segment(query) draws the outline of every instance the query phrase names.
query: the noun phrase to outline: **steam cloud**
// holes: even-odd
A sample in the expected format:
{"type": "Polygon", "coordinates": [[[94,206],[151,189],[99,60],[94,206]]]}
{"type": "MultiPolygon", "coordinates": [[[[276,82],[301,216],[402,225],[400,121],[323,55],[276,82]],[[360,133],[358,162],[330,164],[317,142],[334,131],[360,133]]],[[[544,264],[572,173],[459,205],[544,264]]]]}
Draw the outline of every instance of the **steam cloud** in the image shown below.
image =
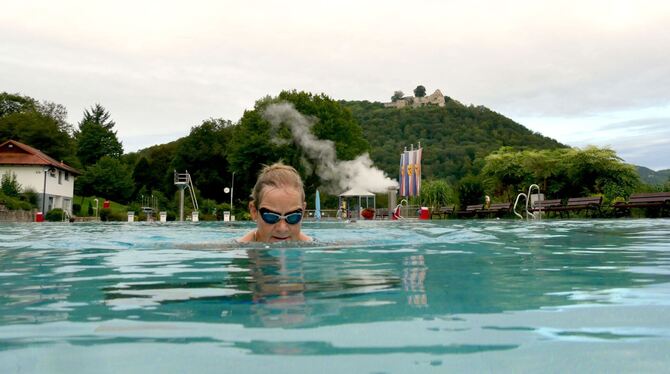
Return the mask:
{"type": "MultiPolygon", "coordinates": [[[[316,160],[316,173],[326,185],[324,186],[327,192],[338,194],[352,188],[362,189],[371,192],[386,192],[389,187],[398,187],[397,182],[387,177],[384,172],[374,167],[369,155],[365,153],[350,161],[341,161],[337,159],[334,142],[327,140],[322,140],[315,137],[310,130],[315,121],[302,115],[291,103],[270,104],[263,113],[263,118],[269,121],[275,131],[282,123],[289,126],[294,140],[310,158],[316,160]]],[[[274,142],[281,142],[276,138],[274,142]]]]}

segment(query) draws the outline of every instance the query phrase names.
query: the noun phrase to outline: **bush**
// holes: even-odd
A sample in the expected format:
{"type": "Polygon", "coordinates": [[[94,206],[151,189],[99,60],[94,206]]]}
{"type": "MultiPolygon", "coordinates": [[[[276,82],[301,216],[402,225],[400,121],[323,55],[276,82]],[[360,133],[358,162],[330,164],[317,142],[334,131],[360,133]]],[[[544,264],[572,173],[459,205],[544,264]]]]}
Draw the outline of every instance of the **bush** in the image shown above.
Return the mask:
{"type": "Polygon", "coordinates": [[[111,217],[112,213],[111,209],[109,208],[103,208],[99,210],[101,211],[100,212],[99,216],[101,221],[109,221],[111,217]]]}
{"type": "Polygon", "coordinates": [[[12,172],[8,171],[2,175],[0,184],[0,188],[5,195],[14,198],[18,198],[20,194],[22,189],[21,184],[18,183],[16,175],[12,172]]]}
{"type": "Polygon", "coordinates": [[[202,221],[217,221],[217,216],[213,214],[199,214],[199,220],[202,221]]]}
{"type": "Polygon", "coordinates": [[[22,194],[21,195],[21,199],[28,202],[29,203],[34,207],[36,207],[37,206],[38,196],[34,189],[30,188],[25,188],[22,194]]]}
{"type": "Polygon", "coordinates": [[[480,203],[483,204],[484,202],[484,194],[485,196],[484,187],[482,181],[477,177],[469,175],[460,180],[458,191],[460,208],[465,209],[467,205],[472,205],[480,203]]]}
{"type": "Polygon", "coordinates": [[[81,214],[81,204],[74,203],[72,208],[73,214],[81,214]]]}
{"type": "Polygon", "coordinates": [[[64,212],[63,210],[59,208],[55,208],[47,212],[46,216],[45,217],[46,220],[52,222],[59,222],[63,220],[64,212]]]}
{"type": "Polygon", "coordinates": [[[105,222],[112,221],[127,221],[127,213],[124,213],[114,212],[109,208],[104,208],[100,209],[100,220],[105,222]]]}
{"type": "Polygon", "coordinates": [[[20,200],[20,199],[12,197],[6,195],[0,190],[0,204],[4,205],[9,210],[31,210],[32,206],[29,202],[20,200]]]}

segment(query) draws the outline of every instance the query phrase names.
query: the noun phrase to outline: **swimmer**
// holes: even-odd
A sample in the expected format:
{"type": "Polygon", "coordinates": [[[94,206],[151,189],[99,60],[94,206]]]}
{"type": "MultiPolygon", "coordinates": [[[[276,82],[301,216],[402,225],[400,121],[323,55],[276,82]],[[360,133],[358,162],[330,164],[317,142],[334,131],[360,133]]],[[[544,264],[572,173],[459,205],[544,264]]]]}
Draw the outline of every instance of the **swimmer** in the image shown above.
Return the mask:
{"type": "Polygon", "coordinates": [[[249,208],[252,219],[256,222],[256,229],[236,240],[241,243],[254,242],[308,241],[313,239],[301,232],[301,223],[306,207],[304,188],[300,175],[293,167],[279,163],[268,166],[265,166],[261,172],[253,189],[249,208]]]}

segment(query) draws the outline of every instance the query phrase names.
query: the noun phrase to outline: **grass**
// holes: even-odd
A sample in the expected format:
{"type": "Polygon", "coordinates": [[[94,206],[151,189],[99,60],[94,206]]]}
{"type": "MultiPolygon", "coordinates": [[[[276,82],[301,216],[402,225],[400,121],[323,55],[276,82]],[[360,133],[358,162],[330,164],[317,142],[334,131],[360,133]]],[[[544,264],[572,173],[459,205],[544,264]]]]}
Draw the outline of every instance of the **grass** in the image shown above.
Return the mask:
{"type": "MultiPolygon", "coordinates": [[[[79,196],[75,196],[73,200],[73,204],[81,204],[81,213],[75,212],[75,214],[82,216],[88,216],[88,212],[87,210],[89,202],[94,209],[95,207],[95,203],[94,199],[98,198],[98,205],[99,209],[103,209],[104,198],[93,196],[85,197],[79,196]]],[[[120,214],[125,215],[127,212],[127,206],[110,200],[110,208],[113,214],[120,214]]]]}

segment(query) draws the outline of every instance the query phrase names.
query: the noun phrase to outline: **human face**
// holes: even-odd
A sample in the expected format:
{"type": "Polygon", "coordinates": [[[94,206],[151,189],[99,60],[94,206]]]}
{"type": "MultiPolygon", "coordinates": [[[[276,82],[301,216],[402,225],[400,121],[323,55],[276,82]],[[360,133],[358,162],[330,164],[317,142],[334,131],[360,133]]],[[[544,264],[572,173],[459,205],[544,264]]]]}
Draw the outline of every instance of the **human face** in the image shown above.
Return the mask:
{"type": "Polygon", "coordinates": [[[285,219],[280,219],[276,224],[268,224],[262,218],[259,211],[261,209],[266,209],[281,215],[286,215],[297,210],[306,208],[301,192],[294,188],[280,188],[266,187],[261,194],[261,201],[260,206],[256,207],[252,201],[250,204],[250,212],[257,225],[255,240],[261,242],[275,242],[291,240],[300,240],[301,226],[300,222],[292,225],[287,223],[285,219]]]}

